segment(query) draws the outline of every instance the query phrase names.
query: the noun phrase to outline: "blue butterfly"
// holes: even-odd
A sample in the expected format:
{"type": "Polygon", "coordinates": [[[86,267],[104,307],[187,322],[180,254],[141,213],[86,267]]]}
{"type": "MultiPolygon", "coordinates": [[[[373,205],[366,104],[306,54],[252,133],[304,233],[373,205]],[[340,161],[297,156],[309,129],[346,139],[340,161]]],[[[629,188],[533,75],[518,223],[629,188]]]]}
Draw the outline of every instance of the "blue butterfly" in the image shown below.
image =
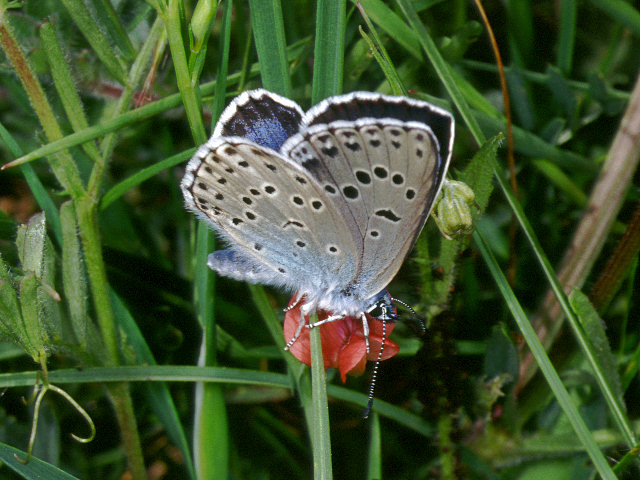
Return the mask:
{"type": "Polygon", "coordinates": [[[350,316],[362,318],[364,332],[368,339],[367,314],[384,321],[395,321],[393,300],[385,288],[396,274],[413,246],[439,194],[449,165],[454,137],[454,119],[449,112],[423,101],[368,92],[357,92],[328,98],[305,113],[295,102],[270,92],[261,89],[245,92],[235,98],[222,114],[209,141],[200,147],[189,162],[181,185],[187,207],[214,228],[230,246],[209,255],[208,265],[220,275],[243,281],[279,286],[297,293],[302,313],[299,326],[288,347],[297,339],[305,323],[304,317],[318,309],[334,313],[323,323],[350,316]]]}

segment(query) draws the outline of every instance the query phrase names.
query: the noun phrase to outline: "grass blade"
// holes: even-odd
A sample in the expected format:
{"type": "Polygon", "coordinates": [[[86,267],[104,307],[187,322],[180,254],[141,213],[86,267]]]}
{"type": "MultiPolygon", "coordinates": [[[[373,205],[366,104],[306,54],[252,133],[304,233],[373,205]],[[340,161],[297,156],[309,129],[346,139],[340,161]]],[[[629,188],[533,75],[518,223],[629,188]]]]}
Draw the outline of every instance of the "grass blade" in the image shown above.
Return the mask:
{"type": "Polygon", "coordinates": [[[38,480],[42,479],[53,480],[78,480],[77,477],[71,475],[61,470],[55,466],[41,460],[36,457],[31,456],[30,461],[26,464],[19,461],[16,456],[21,459],[25,458],[27,453],[3,443],[0,443],[0,459],[2,463],[21,476],[25,479],[30,480],[38,480]]]}
{"type": "Polygon", "coordinates": [[[489,247],[485,242],[481,233],[477,230],[473,235],[476,244],[481,253],[509,308],[526,342],[555,396],[583,445],[601,477],[607,480],[617,480],[616,476],[611,469],[572,401],[557,372],[552,365],[546,352],[502,272],[499,267],[489,247]]]}
{"type": "MultiPolygon", "coordinates": [[[[313,422],[310,426],[312,440],[314,480],[332,480],[331,448],[326,378],[323,358],[320,328],[310,330],[311,359],[312,357],[311,371],[312,409],[313,422]]],[[[317,323],[317,315],[311,315],[310,323],[317,323]]]]}
{"type": "Polygon", "coordinates": [[[317,104],[323,99],[341,93],[342,89],[344,66],[344,52],[346,17],[346,0],[319,0],[317,4],[316,25],[316,38],[314,52],[314,60],[312,94],[312,104],[317,104]]]}
{"type": "Polygon", "coordinates": [[[118,58],[115,52],[111,47],[110,43],[104,35],[102,30],[91,15],[85,4],[79,0],[61,0],[61,1],[71,16],[74,22],[103,64],[115,79],[124,85],[127,83],[127,74],[122,62],[118,58]]]}
{"type": "Polygon", "coordinates": [[[265,1],[255,0],[249,0],[250,15],[260,67],[260,71],[263,87],[287,97],[291,97],[292,91],[286,58],[286,45],[282,10],[280,0],[265,1]]]}

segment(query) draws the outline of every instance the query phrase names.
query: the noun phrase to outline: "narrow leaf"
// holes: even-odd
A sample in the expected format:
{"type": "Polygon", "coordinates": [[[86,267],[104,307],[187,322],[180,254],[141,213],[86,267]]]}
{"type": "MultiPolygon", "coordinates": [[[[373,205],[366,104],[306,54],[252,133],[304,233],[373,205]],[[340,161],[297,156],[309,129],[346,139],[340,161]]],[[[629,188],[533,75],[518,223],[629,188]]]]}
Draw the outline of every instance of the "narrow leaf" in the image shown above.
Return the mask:
{"type": "Polygon", "coordinates": [[[21,316],[16,292],[13,285],[13,281],[6,265],[0,255],[0,326],[2,337],[7,336],[8,338],[15,339],[17,334],[16,329],[20,328],[21,324],[21,316]]]}
{"type": "Polygon", "coordinates": [[[474,233],[474,240],[480,251],[518,326],[540,369],[547,381],[556,398],[597,470],[603,479],[616,480],[616,477],[591,433],[584,422],[552,363],[525,313],[503,274],[486,242],[480,232],[477,229],[474,233]]]}
{"type": "Polygon", "coordinates": [[[96,22],[100,24],[104,33],[105,31],[123,57],[129,60],[135,58],[136,52],[130,40],[126,30],[112,4],[109,0],[90,0],[93,5],[92,12],[95,16],[96,22]]]}
{"type": "Polygon", "coordinates": [[[596,358],[606,383],[612,391],[612,397],[616,399],[620,404],[621,408],[625,411],[626,407],[623,402],[623,393],[614,355],[613,354],[605,331],[604,324],[602,320],[595,309],[591,304],[587,296],[579,290],[575,289],[571,293],[569,297],[570,304],[577,316],[592,349],[594,358],[596,358]]]}
{"type": "MultiPolygon", "coordinates": [[[[61,48],[51,23],[47,22],[40,27],[40,37],[43,45],[43,49],[46,54],[55,87],[67,115],[67,118],[72,126],[74,131],[79,131],[89,127],[84,112],[82,102],[79,96],[74,82],[63,52],[61,48]]],[[[94,142],[90,141],[82,145],[82,147],[92,161],[97,162],[101,161],[101,157],[97,148],[94,142]]]]}
{"type": "MultiPolygon", "coordinates": [[[[153,411],[164,426],[172,442],[178,447],[184,458],[185,465],[191,479],[196,479],[191,454],[182,424],[168,387],[164,382],[148,382],[144,384],[145,395],[153,411]]],[[[134,352],[140,364],[156,365],[156,361],[147,343],[126,306],[112,289],[110,295],[115,317],[120,327],[126,335],[127,342],[134,352]]]]}
{"type": "Polygon", "coordinates": [[[486,141],[460,175],[459,180],[467,184],[473,191],[475,195],[475,202],[480,210],[484,211],[487,206],[490,196],[493,190],[493,173],[498,164],[497,159],[497,151],[502,143],[503,135],[496,135],[486,141]]]}
{"type": "Polygon", "coordinates": [[[123,84],[127,84],[127,75],[123,66],[109,42],[102,32],[102,30],[91,15],[85,4],[80,0],[61,0],[61,1],[71,16],[75,24],[82,33],[104,65],[114,78],[123,84]]]}
{"type": "Polygon", "coordinates": [[[16,244],[20,261],[24,271],[33,272],[40,276],[43,266],[43,253],[45,242],[46,230],[44,213],[41,212],[32,216],[26,224],[20,226],[17,233],[16,244]]]}
{"type": "Polygon", "coordinates": [[[19,461],[16,456],[21,459],[26,458],[26,452],[22,451],[3,443],[0,443],[0,459],[2,463],[21,476],[25,479],[30,480],[38,480],[42,479],[53,480],[78,480],[76,477],[69,474],[52,465],[32,456],[29,462],[25,464],[19,461]]]}
{"type": "Polygon", "coordinates": [[[20,299],[22,319],[22,328],[15,331],[17,336],[19,337],[21,346],[23,347],[36,363],[40,363],[40,360],[46,357],[43,341],[42,341],[38,315],[39,315],[39,307],[37,299],[38,293],[38,280],[33,273],[29,273],[20,281],[20,299]]]}
{"type": "Polygon", "coordinates": [[[67,201],[60,206],[60,217],[63,228],[62,259],[62,277],[65,300],[68,306],[72,329],[81,348],[86,349],[88,342],[88,326],[89,322],[87,281],[82,254],[78,238],[78,229],[75,215],[75,211],[72,201],[67,201]]]}
{"type": "Polygon", "coordinates": [[[317,4],[316,27],[316,38],[314,52],[314,62],[312,92],[312,104],[318,103],[323,99],[341,93],[342,89],[344,62],[344,51],[346,16],[346,0],[319,0],[317,4]]]}
{"type": "Polygon", "coordinates": [[[249,0],[251,22],[259,61],[261,78],[264,87],[287,97],[291,97],[292,92],[286,58],[286,45],[282,9],[280,0],[265,1],[255,0],[249,0]]]}
{"type": "MultiPolygon", "coordinates": [[[[56,206],[52,199],[33,169],[30,165],[21,165],[20,168],[39,206],[45,213],[58,243],[62,241],[61,225],[56,206]]],[[[18,157],[23,153],[19,146],[4,126],[0,122],[0,136],[3,140],[11,152],[13,156],[18,157]]]]}

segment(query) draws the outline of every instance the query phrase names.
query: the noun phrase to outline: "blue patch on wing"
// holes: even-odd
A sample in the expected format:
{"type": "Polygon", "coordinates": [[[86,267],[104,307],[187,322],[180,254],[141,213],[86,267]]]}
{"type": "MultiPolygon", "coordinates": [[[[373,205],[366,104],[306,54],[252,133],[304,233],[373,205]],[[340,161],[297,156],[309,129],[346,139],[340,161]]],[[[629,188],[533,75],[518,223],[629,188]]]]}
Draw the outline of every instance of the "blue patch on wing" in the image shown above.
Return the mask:
{"type": "Polygon", "coordinates": [[[282,104],[267,95],[257,98],[250,98],[248,102],[242,105],[238,105],[235,114],[225,121],[221,132],[222,136],[237,136],[246,138],[262,146],[278,151],[284,142],[291,136],[298,133],[301,120],[301,113],[297,110],[282,104]]]}

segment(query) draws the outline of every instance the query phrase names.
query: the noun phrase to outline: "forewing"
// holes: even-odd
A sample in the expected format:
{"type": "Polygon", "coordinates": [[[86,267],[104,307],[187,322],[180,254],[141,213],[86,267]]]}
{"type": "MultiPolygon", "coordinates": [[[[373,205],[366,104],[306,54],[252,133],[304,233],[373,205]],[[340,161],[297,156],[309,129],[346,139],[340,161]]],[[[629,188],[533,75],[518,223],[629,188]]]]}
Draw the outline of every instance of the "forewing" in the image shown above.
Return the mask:
{"type": "Polygon", "coordinates": [[[259,89],[244,92],[233,100],[222,113],[215,127],[212,137],[242,137],[265,147],[278,151],[284,142],[291,136],[298,132],[304,113],[295,102],[263,89],[259,89]]]}
{"type": "MultiPolygon", "coordinates": [[[[206,220],[232,244],[233,255],[219,254],[227,273],[235,256],[241,259],[237,265],[261,265],[259,282],[283,284],[295,289],[317,290],[326,286],[355,268],[354,247],[345,218],[334,209],[326,195],[313,177],[297,164],[277,152],[246,139],[219,137],[212,139],[200,149],[188,164],[182,187],[187,205],[202,218],[206,220]],[[265,282],[267,270],[273,271],[274,281],[265,282]]],[[[239,279],[256,281],[254,273],[227,275],[239,279]]]]}
{"type": "Polygon", "coordinates": [[[353,121],[335,121],[327,125],[314,125],[289,139],[283,147],[282,152],[298,162],[316,179],[343,213],[359,253],[358,268],[351,282],[361,296],[367,298],[383,290],[395,275],[412,247],[433,205],[446,171],[446,162],[441,159],[437,139],[429,127],[421,122],[367,118],[353,121]]]}

